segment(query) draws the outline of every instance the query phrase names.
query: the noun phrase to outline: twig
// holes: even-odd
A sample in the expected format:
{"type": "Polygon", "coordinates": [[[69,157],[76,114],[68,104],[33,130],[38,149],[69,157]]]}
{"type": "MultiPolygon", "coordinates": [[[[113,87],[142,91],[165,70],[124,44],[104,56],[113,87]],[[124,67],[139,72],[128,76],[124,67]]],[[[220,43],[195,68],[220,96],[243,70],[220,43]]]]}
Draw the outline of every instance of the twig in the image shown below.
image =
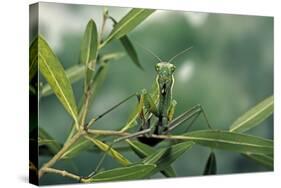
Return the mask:
{"type": "Polygon", "coordinates": [[[83,182],[83,179],[79,176],[71,173],[64,170],[62,170],[51,168],[46,168],[45,167],[44,172],[49,173],[51,173],[58,174],[64,177],[68,177],[76,180],[79,181],[83,182]]]}
{"type": "Polygon", "coordinates": [[[154,138],[169,140],[184,140],[188,141],[188,140],[192,141],[196,138],[194,137],[193,137],[182,135],[160,135],[152,134],[151,137],[154,138]]]}
{"type": "MultiPolygon", "coordinates": [[[[87,132],[90,134],[96,135],[111,136],[124,136],[129,137],[134,135],[134,133],[123,132],[119,131],[105,130],[97,130],[89,129],[87,132]]],[[[159,135],[153,134],[152,133],[151,138],[155,138],[171,140],[194,140],[194,137],[187,136],[183,135],[159,135]]],[[[144,135],[138,135],[134,137],[144,137],[144,135]]]]}
{"type": "Polygon", "coordinates": [[[84,126],[85,122],[85,120],[87,116],[89,109],[90,101],[92,92],[91,94],[91,89],[88,85],[87,91],[85,93],[85,100],[83,105],[81,119],[81,123],[80,125],[84,126]]]}
{"type": "MultiPolygon", "coordinates": [[[[42,166],[39,171],[39,179],[46,171],[46,169],[50,169],[50,167],[54,165],[60,158],[68,149],[68,148],[76,142],[82,135],[87,134],[92,134],[98,136],[98,135],[109,136],[119,136],[124,137],[122,136],[130,137],[131,135],[135,137],[142,137],[145,135],[139,135],[135,136],[134,133],[123,132],[119,131],[103,130],[98,130],[88,129],[87,132],[83,130],[81,130],[74,135],[68,142],[66,142],[62,149],[49,161],[42,166]]],[[[183,140],[193,140],[194,138],[188,136],[178,135],[160,135],[152,134],[151,137],[154,138],[164,139],[183,140]]]]}
{"type": "Polygon", "coordinates": [[[99,136],[97,135],[112,136],[128,136],[132,133],[118,131],[106,130],[97,130],[89,129],[86,131],[90,134],[96,135],[99,136]]]}
{"type": "Polygon", "coordinates": [[[77,141],[84,132],[82,131],[77,132],[68,142],[67,141],[61,150],[50,160],[41,167],[39,171],[38,176],[39,178],[43,176],[41,175],[44,175],[45,171],[45,169],[50,167],[54,165],[67,150],[67,149],[77,141]]]}

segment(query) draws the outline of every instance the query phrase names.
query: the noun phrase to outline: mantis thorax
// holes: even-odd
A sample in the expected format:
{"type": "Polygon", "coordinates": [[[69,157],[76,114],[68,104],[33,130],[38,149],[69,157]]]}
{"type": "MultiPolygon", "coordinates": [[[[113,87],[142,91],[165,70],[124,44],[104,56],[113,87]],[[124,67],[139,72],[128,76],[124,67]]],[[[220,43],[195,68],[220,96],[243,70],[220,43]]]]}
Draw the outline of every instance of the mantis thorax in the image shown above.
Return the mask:
{"type": "Polygon", "coordinates": [[[157,63],[155,67],[157,74],[156,80],[158,85],[159,93],[159,102],[158,109],[159,113],[162,117],[166,117],[170,102],[171,102],[172,98],[172,91],[174,82],[174,78],[173,74],[175,70],[176,66],[168,62],[159,62],[161,63],[157,63]]]}

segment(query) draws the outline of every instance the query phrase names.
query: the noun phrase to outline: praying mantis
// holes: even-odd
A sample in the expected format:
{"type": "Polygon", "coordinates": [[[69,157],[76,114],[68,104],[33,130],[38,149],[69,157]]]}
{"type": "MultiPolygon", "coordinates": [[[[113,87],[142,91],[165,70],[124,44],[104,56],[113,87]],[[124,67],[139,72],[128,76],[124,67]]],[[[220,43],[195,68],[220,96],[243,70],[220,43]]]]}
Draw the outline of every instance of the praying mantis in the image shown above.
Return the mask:
{"type": "MultiPolygon", "coordinates": [[[[161,135],[166,135],[173,130],[188,120],[191,120],[185,131],[186,133],[196,120],[200,114],[203,114],[203,118],[204,118],[208,127],[212,129],[205,112],[202,106],[198,104],[188,109],[177,117],[174,119],[174,114],[176,107],[177,103],[175,99],[173,99],[173,88],[175,81],[174,74],[176,69],[175,65],[171,63],[174,59],[190,50],[193,47],[189,47],[179,53],[173,57],[168,61],[164,61],[161,59],[151,51],[147,49],[144,49],[148,52],[153,56],[159,61],[155,66],[156,76],[155,80],[156,86],[156,93],[152,94],[148,93],[146,89],[142,89],[141,91],[134,94],[128,97],[100,115],[94,120],[96,121],[104,116],[113,110],[133,97],[137,96],[139,102],[143,99],[143,104],[142,109],[138,116],[137,123],[140,127],[138,132],[133,133],[127,136],[120,137],[114,140],[106,152],[103,153],[101,159],[100,159],[96,168],[89,176],[82,178],[89,178],[93,176],[98,172],[102,165],[107,153],[115,144],[122,141],[127,139],[131,139],[137,137],[139,141],[150,146],[154,146],[161,142],[163,139],[150,137],[152,134],[161,135]]],[[[84,129],[87,131],[87,124],[84,129]]],[[[125,131],[126,129],[121,130],[125,131]]]]}

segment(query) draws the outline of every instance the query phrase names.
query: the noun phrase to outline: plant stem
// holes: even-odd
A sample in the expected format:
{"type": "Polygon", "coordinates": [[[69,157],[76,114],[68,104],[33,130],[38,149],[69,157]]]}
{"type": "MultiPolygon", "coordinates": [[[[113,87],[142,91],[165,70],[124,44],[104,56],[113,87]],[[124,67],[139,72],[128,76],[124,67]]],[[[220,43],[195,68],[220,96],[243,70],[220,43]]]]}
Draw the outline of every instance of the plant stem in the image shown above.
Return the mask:
{"type": "Polygon", "coordinates": [[[61,150],[50,160],[41,167],[39,171],[38,176],[40,178],[44,175],[45,171],[45,169],[50,167],[54,165],[67,150],[67,149],[79,139],[82,134],[84,134],[84,131],[80,131],[78,132],[67,142],[65,144],[61,150]]]}
{"type": "MultiPolygon", "coordinates": [[[[96,130],[90,129],[86,131],[90,134],[96,135],[111,136],[125,136],[127,137],[135,135],[134,133],[123,132],[119,131],[105,130],[96,130]]],[[[194,137],[187,136],[181,135],[160,135],[152,134],[151,137],[154,138],[164,139],[171,140],[194,140],[194,137]]],[[[133,137],[141,137],[145,136],[141,134],[133,137]]]]}
{"type": "Polygon", "coordinates": [[[79,181],[83,182],[83,179],[80,178],[80,176],[73,174],[64,170],[60,170],[52,168],[46,168],[45,167],[44,172],[49,173],[59,174],[60,175],[64,177],[68,177],[76,180],[79,181]]]}
{"type": "Polygon", "coordinates": [[[193,137],[181,135],[160,135],[152,134],[151,136],[152,138],[156,138],[170,140],[184,140],[188,141],[189,140],[193,141],[195,138],[193,137]]]}
{"type": "Polygon", "coordinates": [[[89,109],[90,100],[92,92],[91,94],[91,88],[89,88],[89,85],[85,94],[85,100],[83,106],[83,108],[81,109],[83,109],[81,117],[81,124],[79,125],[84,126],[85,122],[89,109]]]}
{"type": "MultiPolygon", "coordinates": [[[[70,140],[66,142],[62,149],[50,160],[41,167],[39,171],[38,176],[39,178],[43,176],[45,172],[51,172],[59,174],[64,174],[62,175],[66,176],[70,175],[67,172],[63,171],[58,171],[60,170],[54,171],[54,169],[49,168],[54,165],[67,150],[72,145],[83,135],[88,133],[96,136],[100,135],[109,136],[124,136],[129,137],[131,134],[133,137],[134,133],[122,132],[118,131],[104,130],[98,130],[88,129],[87,132],[83,130],[78,131],[70,140]]],[[[152,134],[151,137],[154,138],[166,139],[183,140],[192,140],[192,138],[188,136],[176,135],[160,135],[152,134]]],[[[145,135],[139,135],[135,137],[142,137],[145,135]]]]}
{"type": "Polygon", "coordinates": [[[86,131],[90,134],[97,135],[112,136],[128,136],[131,134],[127,132],[114,131],[110,130],[96,130],[90,129],[86,131]]]}

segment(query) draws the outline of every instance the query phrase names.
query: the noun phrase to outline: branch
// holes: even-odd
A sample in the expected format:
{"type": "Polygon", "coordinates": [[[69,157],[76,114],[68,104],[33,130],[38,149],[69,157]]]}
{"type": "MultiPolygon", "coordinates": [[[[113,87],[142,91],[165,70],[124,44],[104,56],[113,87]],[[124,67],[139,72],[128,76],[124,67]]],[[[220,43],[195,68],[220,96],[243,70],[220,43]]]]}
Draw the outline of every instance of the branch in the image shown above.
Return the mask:
{"type": "MultiPolygon", "coordinates": [[[[87,130],[87,133],[92,134],[98,136],[98,135],[109,136],[124,136],[132,138],[143,137],[145,136],[143,135],[135,135],[135,133],[124,132],[120,131],[102,130],[96,130],[91,129],[87,130]],[[133,137],[130,137],[131,136],[133,137]]],[[[188,136],[180,135],[162,135],[152,134],[151,137],[152,138],[166,139],[173,140],[192,140],[192,138],[188,136]]]]}
{"type": "Polygon", "coordinates": [[[39,178],[43,176],[45,172],[46,169],[54,165],[67,150],[67,149],[77,141],[84,132],[83,131],[79,131],[81,132],[78,132],[66,143],[65,144],[61,150],[50,160],[41,167],[39,171],[38,176],[39,178]]]}
{"type": "MultiPolygon", "coordinates": [[[[50,167],[54,165],[60,158],[68,149],[68,148],[76,142],[80,137],[81,136],[85,134],[91,134],[97,136],[97,135],[110,136],[118,136],[130,138],[130,136],[132,136],[131,138],[142,137],[145,135],[136,135],[133,133],[123,132],[119,131],[103,130],[98,130],[88,129],[87,131],[81,130],[74,135],[63,147],[53,158],[42,166],[39,171],[39,178],[43,176],[45,172],[50,171],[50,167]]],[[[191,138],[187,136],[175,135],[160,135],[152,134],[151,137],[154,138],[166,139],[183,140],[191,140],[191,138]]]]}
{"type": "Polygon", "coordinates": [[[127,136],[131,135],[131,133],[118,131],[104,130],[97,130],[89,129],[88,128],[87,133],[98,136],[98,135],[109,136],[127,136]]]}
{"type": "Polygon", "coordinates": [[[52,173],[60,175],[64,177],[68,177],[76,180],[82,182],[84,181],[80,176],[73,174],[64,170],[60,170],[52,168],[46,168],[45,167],[44,172],[48,173],[52,173]]]}

